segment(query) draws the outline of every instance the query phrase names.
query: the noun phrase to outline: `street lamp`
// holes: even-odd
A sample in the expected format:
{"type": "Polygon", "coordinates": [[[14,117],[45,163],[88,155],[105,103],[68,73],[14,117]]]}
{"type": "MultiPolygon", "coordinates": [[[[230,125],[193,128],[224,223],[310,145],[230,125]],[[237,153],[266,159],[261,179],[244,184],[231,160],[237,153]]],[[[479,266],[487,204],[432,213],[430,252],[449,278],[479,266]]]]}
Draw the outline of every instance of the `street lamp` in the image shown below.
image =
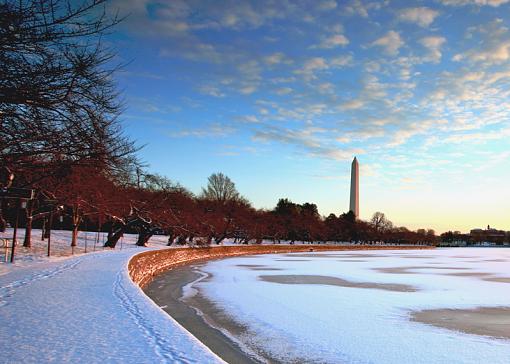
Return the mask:
{"type": "Polygon", "coordinates": [[[17,232],[19,216],[19,211],[21,208],[25,209],[27,205],[27,200],[34,199],[35,195],[35,190],[31,189],[18,188],[14,188],[10,187],[14,175],[11,174],[9,178],[9,182],[6,187],[0,186],[0,199],[11,199],[15,201],[16,205],[16,211],[15,228],[14,226],[12,245],[10,262],[13,263],[14,261],[15,248],[16,244],[17,232]]]}

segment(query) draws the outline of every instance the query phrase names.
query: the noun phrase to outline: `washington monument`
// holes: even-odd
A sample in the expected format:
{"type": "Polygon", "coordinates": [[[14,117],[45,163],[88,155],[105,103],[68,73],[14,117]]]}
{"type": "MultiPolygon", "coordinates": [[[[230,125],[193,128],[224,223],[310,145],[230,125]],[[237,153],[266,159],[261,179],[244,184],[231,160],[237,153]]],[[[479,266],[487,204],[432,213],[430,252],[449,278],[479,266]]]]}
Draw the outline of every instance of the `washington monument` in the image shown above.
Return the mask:
{"type": "Polygon", "coordinates": [[[359,167],[358,162],[355,156],[351,166],[351,178],[350,201],[350,208],[349,210],[353,212],[356,218],[360,217],[359,216],[359,167]]]}

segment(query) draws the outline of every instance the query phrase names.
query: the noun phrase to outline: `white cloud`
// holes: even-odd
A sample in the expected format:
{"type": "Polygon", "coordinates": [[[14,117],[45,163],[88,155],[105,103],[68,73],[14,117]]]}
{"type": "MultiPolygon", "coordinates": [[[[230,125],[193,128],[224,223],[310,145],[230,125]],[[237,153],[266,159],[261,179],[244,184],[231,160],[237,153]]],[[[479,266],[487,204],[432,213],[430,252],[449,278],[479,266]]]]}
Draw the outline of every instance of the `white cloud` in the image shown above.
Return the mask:
{"type": "Polygon", "coordinates": [[[168,133],[169,136],[174,138],[191,137],[201,138],[210,137],[225,137],[235,132],[237,130],[230,126],[218,123],[215,123],[208,126],[194,129],[183,129],[179,131],[168,133]]]}
{"type": "Polygon", "coordinates": [[[442,140],[442,143],[465,143],[463,142],[481,143],[486,142],[492,140],[499,140],[507,138],[510,136],[510,128],[506,128],[501,130],[495,131],[486,132],[466,133],[457,134],[451,135],[442,140]]]}
{"type": "Polygon", "coordinates": [[[320,48],[329,49],[341,46],[345,46],[349,44],[349,40],[342,34],[335,34],[323,39],[321,43],[317,46],[312,47],[315,48],[320,48]]]}
{"type": "Polygon", "coordinates": [[[489,65],[492,64],[501,64],[506,62],[510,60],[510,41],[506,41],[506,42],[495,44],[494,43],[482,49],[475,50],[471,50],[463,54],[456,54],[453,58],[454,61],[461,61],[467,59],[476,62],[485,63],[489,65]]]}
{"type": "Polygon", "coordinates": [[[374,46],[382,47],[386,54],[395,56],[399,53],[399,49],[404,45],[404,41],[401,38],[399,33],[392,30],[387,32],[384,36],[374,41],[371,45],[374,46]]]}
{"type": "Polygon", "coordinates": [[[353,59],[352,55],[343,55],[345,56],[340,56],[332,58],[329,60],[329,64],[331,67],[340,68],[352,65],[353,61],[353,59]]]}
{"type": "Polygon", "coordinates": [[[326,82],[319,84],[317,88],[320,93],[333,93],[335,89],[333,84],[329,82],[326,82]]]}
{"type": "Polygon", "coordinates": [[[199,91],[200,93],[215,97],[223,97],[226,95],[220,89],[214,86],[208,85],[204,85],[199,88],[199,91]]]}
{"type": "Polygon", "coordinates": [[[243,85],[240,89],[239,87],[239,92],[246,95],[254,93],[257,89],[257,86],[253,85],[248,85],[244,86],[243,85]]]}
{"type": "Polygon", "coordinates": [[[315,57],[306,61],[304,65],[303,70],[306,72],[313,72],[319,70],[323,70],[329,68],[325,59],[321,57],[315,57]]]}
{"type": "Polygon", "coordinates": [[[434,20],[439,14],[439,12],[435,10],[425,7],[414,7],[412,8],[408,8],[400,10],[398,14],[398,19],[405,22],[413,23],[417,24],[422,27],[428,27],[434,20]]]}
{"type": "Polygon", "coordinates": [[[266,64],[271,65],[277,65],[283,63],[288,64],[292,63],[292,60],[286,58],[286,56],[281,52],[277,52],[263,58],[263,60],[266,64]]]}
{"type": "Polygon", "coordinates": [[[458,53],[451,59],[458,62],[465,61],[473,63],[477,63],[483,66],[497,65],[507,63],[510,59],[510,37],[509,30],[502,18],[497,18],[492,21],[478,26],[469,28],[465,38],[469,39],[478,38],[478,42],[469,42],[475,46],[462,52],[458,53]]]}
{"type": "Polygon", "coordinates": [[[309,154],[314,157],[327,158],[340,161],[350,161],[354,155],[364,154],[366,151],[360,148],[345,149],[326,148],[324,149],[320,149],[315,152],[309,154]]]}
{"type": "Polygon", "coordinates": [[[360,167],[360,175],[365,178],[366,177],[375,177],[380,175],[379,171],[380,167],[376,164],[372,164],[362,163],[360,167]]]}
{"type": "Polygon", "coordinates": [[[279,95],[284,95],[289,94],[293,92],[293,89],[289,87],[284,87],[277,89],[275,92],[279,95]]]}
{"type": "Polygon", "coordinates": [[[443,119],[435,119],[433,120],[424,120],[422,121],[409,123],[400,127],[400,128],[393,133],[391,139],[387,145],[389,147],[395,147],[403,144],[407,142],[411,137],[422,134],[426,134],[447,123],[447,121],[443,119]]]}
{"type": "Polygon", "coordinates": [[[329,66],[324,58],[320,57],[313,57],[306,61],[301,69],[294,71],[298,74],[301,74],[308,80],[316,78],[315,74],[316,72],[325,70],[329,68],[329,66]]]}
{"type": "Polygon", "coordinates": [[[256,124],[261,123],[261,120],[255,115],[246,115],[239,117],[239,120],[244,123],[256,124]]]}
{"type": "Polygon", "coordinates": [[[355,0],[351,1],[350,5],[346,7],[346,10],[348,14],[356,14],[362,17],[367,18],[368,16],[368,10],[361,0],[355,0]]]}
{"type": "Polygon", "coordinates": [[[307,155],[314,158],[324,158],[336,160],[351,160],[353,155],[366,153],[363,149],[357,148],[352,148],[346,149],[331,145],[322,137],[328,134],[329,130],[309,125],[300,129],[294,129],[271,126],[267,126],[263,129],[257,130],[253,136],[253,140],[261,142],[274,142],[294,145],[304,150],[307,155]]]}
{"type": "Polygon", "coordinates": [[[363,107],[365,103],[364,104],[363,100],[357,99],[352,99],[354,100],[350,100],[341,104],[340,107],[343,110],[355,110],[359,109],[363,107]]]}
{"type": "Polygon", "coordinates": [[[336,8],[337,6],[337,2],[334,0],[325,0],[321,2],[317,5],[318,9],[323,11],[332,10],[336,8]]]}
{"type": "Polygon", "coordinates": [[[470,5],[475,5],[482,6],[486,5],[494,7],[498,7],[501,5],[508,3],[510,0],[440,0],[442,4],[447,5],[455,6],[470,5]]]}
{"type": "Polygon", "coordinates": [[[225,59],[224,55],[216,49],[215,45],[204,43],[192,36],[187,35],[183,35],[180,42],[178,47],[163,47],[160,51],[160,56],[172,58],[175,57],[180,57],[197,62],[223,63],[225,59]]]}
{"type": "Polygon", "coordinates": [[[379,62],[371,60],[366,62],[364,67],[365,71],[369,73],[378,72],[381,70],[381,65],[379,62]]]}
{"type": "Polygon", "coordinates": [[[259,80],[261,79],[261,75],[262,70],[259,64],[256,60],[252,60],[247,62],[239,64],[237,67],[239,71],[246,79],[253,80],[259,80]]]}
{"type": "Polygon", "coordinates": [[[426,48],[428,49],[429,53],[428,57],[424,60],[429,60],[433,62],[437,63],[441,60],[442,54],[441,49],[442,45],[446,42],[446,38],[439,36],[429,36],[420,39],[420,43],[426,48]]]}

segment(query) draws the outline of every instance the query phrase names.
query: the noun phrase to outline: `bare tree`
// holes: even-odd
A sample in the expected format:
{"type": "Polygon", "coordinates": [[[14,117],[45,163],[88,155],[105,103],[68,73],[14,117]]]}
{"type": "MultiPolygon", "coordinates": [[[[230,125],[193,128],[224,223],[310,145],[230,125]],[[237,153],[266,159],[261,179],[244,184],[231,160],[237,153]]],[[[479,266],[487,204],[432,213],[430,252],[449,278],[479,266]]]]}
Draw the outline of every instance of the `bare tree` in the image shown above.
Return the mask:
{"type": "Polygon", "coordinates": [[[122,105],[112,76],[117,67],[111,66],[115,53],[104,46],[100,39],[121,20],[116,16],[108,17],[105,7],[106,0],[85,0],[77,2],[70,0],[8,0],[0,2],[0,63],[2,67],[0,74],[0,164],[17,171],[34,166],[34,160],[58,163],[77,163],[84,162],[103,163],[114,169],[122,159],[133,154],[135,148],[130,140],[123,135],[118,120],[122,105]]]}
{"type": "Polygon", "coordinates": [[[219,202],[224,203],[231,201],[246,201],[239,193],[236,188],[234,182],[227,176],[222,173],[215,173],[208,177],[208,183],[207,187],[202,189],[202,197],[206,199],[219,202]]]}
{"type": "Polygon", "coordinates": [[[387,219],[384,213],[380,212],[375,212],[372,217],[370,221],[370,224],[372,227],[376,232],[378,238],[381,238],[381,234],[382,234],[388,231],[393,227],[393,223],[387,219]]]}

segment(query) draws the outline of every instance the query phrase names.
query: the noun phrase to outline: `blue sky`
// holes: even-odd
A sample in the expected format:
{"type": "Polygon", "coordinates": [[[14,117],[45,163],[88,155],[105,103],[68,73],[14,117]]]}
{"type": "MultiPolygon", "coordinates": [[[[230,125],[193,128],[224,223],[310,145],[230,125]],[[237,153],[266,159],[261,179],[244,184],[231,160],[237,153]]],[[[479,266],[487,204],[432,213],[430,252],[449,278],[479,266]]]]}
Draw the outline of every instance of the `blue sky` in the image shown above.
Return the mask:
{"type": "Polygon", "coordinates": [[[440,232],[451,229],[464,231],[489,224],[510,231],[510,167],[510,0],[362,1],[284,1],[180,1],[116,0],[108,5],[129,16],[108,40],[118,50],[120,62],[130,62],[117,77],[128,106],[122,118],[128,134],[145,146],[139,155],[150,164],[150,169],[167,176],[198,193],[210,174],[220,171],[233,178],[240,192],[258,208],[272,208],[282,196],[297,202],[316,202],[322,215],[347,211],[351,158],[358,156],[361,170],[360,216],[366,220],[376,211],[383,211],[396,224],[412,228],[431,227],[440,232]]]}

